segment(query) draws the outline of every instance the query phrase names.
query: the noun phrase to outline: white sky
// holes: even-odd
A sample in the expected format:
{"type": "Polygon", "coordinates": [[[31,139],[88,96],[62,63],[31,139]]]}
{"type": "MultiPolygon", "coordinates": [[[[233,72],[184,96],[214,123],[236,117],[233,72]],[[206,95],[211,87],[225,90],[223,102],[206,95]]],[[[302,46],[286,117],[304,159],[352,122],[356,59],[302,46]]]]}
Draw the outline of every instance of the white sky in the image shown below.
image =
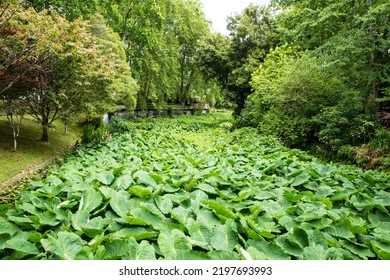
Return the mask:
{"type": "Polygon", "coordinates": [[[229,33],[226,29],[226,20],[228,16],[232,14],[239,13],[251,3],[265,5],[269,4],[270,0],[199,0],[201,1],[207,18],[213,22],[213,31],[222,33],[226,35],[229,33]]]}

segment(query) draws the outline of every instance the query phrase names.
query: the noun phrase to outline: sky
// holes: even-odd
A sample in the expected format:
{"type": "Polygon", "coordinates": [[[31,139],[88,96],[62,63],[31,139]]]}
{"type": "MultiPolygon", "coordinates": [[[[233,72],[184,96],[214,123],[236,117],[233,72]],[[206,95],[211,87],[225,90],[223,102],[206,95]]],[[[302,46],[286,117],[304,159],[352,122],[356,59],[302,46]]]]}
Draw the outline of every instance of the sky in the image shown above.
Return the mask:
{"type": "Polygon", "coordinates": [[[222,33],[226,35],[229,33],[226,29],[226,20],[228,16],[232,14],[239,13],[251,3],[265,5],[269,4],[270,0],[201,0],[206,17],[213,22],[213,31],[222,33]]]}

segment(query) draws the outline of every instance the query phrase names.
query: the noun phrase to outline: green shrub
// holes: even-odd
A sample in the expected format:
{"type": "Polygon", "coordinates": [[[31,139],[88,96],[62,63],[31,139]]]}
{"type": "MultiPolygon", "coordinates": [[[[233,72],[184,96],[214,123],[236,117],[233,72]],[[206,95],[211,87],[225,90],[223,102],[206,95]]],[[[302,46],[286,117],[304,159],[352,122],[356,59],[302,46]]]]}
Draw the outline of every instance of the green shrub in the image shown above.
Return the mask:
{"type": "Polygon", "coordinates": [[[130,122],[124,119],[116,117],[114,117],[108,126],[109,131],[112,133],[123,133],[130,132],[134,131],[134,129],[130,122]]]}
{"type": "Polygon", "coordinates": [[[385,129],[381,129],[377,131],[373,139],[369,142],[369,146],[372,148],[386,150],[390,149],[390,130],[385,129]]]}
{"type": "Polygon", "coordinates": [[[107,141],[110,137],[110,132],[108,128],[104,126],[96,128],[93,124],[86,124],[83,128],[83,134],[81,140],[83,144],[89,144],[91,143],[96,144],[101,143],[107,141]]]}

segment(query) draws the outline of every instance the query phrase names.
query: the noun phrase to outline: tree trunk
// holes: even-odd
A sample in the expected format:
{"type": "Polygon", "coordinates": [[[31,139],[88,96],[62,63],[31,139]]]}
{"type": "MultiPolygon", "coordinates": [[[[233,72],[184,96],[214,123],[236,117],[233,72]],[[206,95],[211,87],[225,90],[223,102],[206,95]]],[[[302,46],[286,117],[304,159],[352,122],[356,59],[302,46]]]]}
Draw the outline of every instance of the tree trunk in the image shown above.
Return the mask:
{"type": "Polygon", "coordinates": [[[68,135],[68,121],[66,117],[64,120],[64,123],[65,135],[68,135]]]}
{"type": "Polygon", "coordinates": [[[13,147],[13,151],[16,152],[17,150],[17,135],[18,137],[17,132],[13,127],[13,145],[14,143],[13,147]]]}
{"type": "Polygon", "coordinates": [[[41,141],[46,143],[49,142],[48,130],[49,126],[49,121],[47,117],[46,116],[42,116],[42,136],[41,141]]]}

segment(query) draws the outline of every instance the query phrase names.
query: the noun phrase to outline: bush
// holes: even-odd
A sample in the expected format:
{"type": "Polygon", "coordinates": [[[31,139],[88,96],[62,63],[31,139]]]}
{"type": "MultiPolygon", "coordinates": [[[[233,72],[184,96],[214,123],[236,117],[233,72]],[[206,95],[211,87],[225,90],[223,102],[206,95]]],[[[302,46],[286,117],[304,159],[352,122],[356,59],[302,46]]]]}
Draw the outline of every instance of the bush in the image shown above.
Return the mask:
{"type": "Polygon", "coordinates": [[[110,131],[105,127],[104,126],[96,128],[93,124],[86,124],[83,128],[83,134],[81,140],[83,144],[89,144],[91,143],[96,144],[101,143],[107,141],[110,137],[110,131]]]}
{"type": "Polygon", "coordinates": [[[130,122],[126,120],[121,118],[116,117],[114,118],[113,118],[108,126],[108,130],[112,133],[123,133],[130,132],[134,131],[134,129],[130,122]]]}

